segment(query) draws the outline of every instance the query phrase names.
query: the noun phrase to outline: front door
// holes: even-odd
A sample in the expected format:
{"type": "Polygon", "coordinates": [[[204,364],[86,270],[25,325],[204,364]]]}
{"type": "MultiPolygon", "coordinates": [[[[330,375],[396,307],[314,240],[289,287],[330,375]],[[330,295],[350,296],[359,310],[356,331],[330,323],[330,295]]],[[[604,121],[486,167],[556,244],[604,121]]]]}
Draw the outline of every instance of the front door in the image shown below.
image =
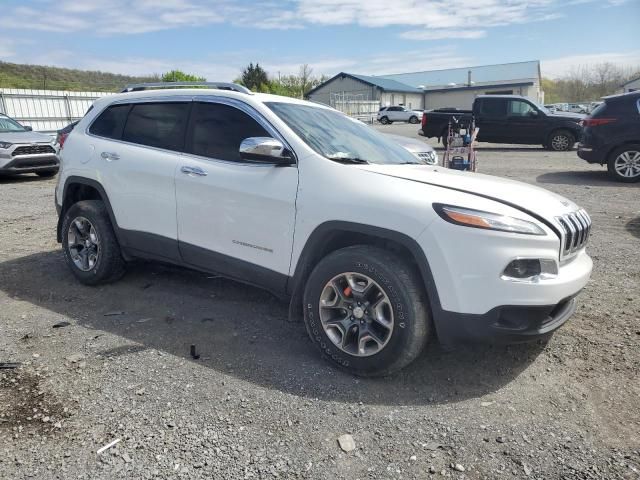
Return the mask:
{"type": "Polygon", "coordinates": [[[523,144],[541,144],[543,140],[540,134],[543,130],[539,125],[544,120],[541,113],[532,105],[524,100],[515,99],[509,100],[507,116],[507,127],[506,131],[510,138],[509,142],[523,144]]]}
{"type": "Polygon", "coordinates": [[[194,266],[214,271],[278,291],[284,290],[290,265],[295,219],[295,206],[298,184],[298,170],[296,166],[283,167],[268,163],[245,162],[240,158],[239,147],[242,140],[249,137],[272,137],[277,134],[254,110],[242,103],[228,99],[218,99],[212,102],[195,102],[187,134],[187,152],[182,157],[176,176],[178,234],[180,251],[185,262],[194,266]]]}

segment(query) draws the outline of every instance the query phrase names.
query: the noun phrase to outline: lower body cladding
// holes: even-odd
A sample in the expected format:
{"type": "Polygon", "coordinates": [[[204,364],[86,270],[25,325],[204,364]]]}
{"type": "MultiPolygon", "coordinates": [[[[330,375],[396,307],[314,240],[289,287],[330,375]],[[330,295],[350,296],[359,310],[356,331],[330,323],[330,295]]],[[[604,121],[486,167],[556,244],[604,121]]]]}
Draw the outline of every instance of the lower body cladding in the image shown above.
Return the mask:
{"type": "Polygon", "coordinates": [[[54,154],[48,154],[44,155],[21,155],[5,158],[0,155],[0,174],[9,174],[32,173],[47,171],[57,171],[59,167],[59,158],[54,154]]]}
{"type": "MultiPolygon", "coordinates": [[[[520,243],[520,249],[506,243],[482,249],[480,244],[475,249],[473,238],[468,238],[457,252],[455,242],[449,242],[446,251],[440,251],[434,241],[426,242],[423,237],[419,243],[428,255],[429,266],[438,290],[429,294],[434,325],[440,342],[446,345],[471,341],[503,343],[516,343],[534,340],[547,336],[565,323],[576,310],[576,296],[588,282],[592,268],[592,261],[583,248],[568,260],[558,262],[559,243],[552,249],[535,247],[535,239],[520,243]],[[539,259],[543,271],[538,270],[519,279],[507,275],[516,258],[534,259],[539,259]],[[545,272],[546,265],[550,265],[549,271],[545,272]]],[[[480,237],[489,233],[494,241],[500,237],[510,240],[503,234],[475,230],[469,235],[480,237]]]]}

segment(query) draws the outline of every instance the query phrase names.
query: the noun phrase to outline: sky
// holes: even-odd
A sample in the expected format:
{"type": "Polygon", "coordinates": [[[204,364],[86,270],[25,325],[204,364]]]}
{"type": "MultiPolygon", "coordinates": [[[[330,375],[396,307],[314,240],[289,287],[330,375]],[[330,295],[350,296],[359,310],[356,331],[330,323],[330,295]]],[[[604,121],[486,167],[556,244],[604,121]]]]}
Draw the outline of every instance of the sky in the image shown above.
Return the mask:
{"type": "Polygon", "coordinates": [[[210,81],[229,81],[234,79],[249,62],[259,62],[272,77],[297,73],[301,64],[310,64],[315,75],[332,75],[341,71],[374,75],[534,60],[540,60],[543,77],[559,78],[575,67],[605,62],[640,69],[640,0],[279,0],[0,0],[0,61],[105,71],[133,75],[162,73],[176,68],[205,77],[210,81]]]}

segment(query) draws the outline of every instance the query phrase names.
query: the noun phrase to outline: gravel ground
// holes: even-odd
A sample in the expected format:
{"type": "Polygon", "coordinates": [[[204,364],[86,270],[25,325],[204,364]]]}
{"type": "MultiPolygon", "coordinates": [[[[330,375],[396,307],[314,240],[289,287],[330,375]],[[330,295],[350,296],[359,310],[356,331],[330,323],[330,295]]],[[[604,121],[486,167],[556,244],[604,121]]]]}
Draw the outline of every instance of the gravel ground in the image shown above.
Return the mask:
{"type": "MultiPolygon", "coordinates": [[[[640,348],[640,186],[609,182],[604,169],[583,163],[573,152],[551,153],[538,148],[483,145],[479,151],[480,171],[537,184],[571,198],[589,211],[595,223],[589,249],[595,263],[593,278],[581,295],[577,314],[546,343],[505,347],[476,346],[444,351],[432,343],[418,361],[392,378],[363,380],[339,372],[320,359],[307,338],[303,325],[286,323],[287,306],[265,292],[223,279],[161,265],[137,264],[116,284],[90,289],[73,280],[55,240],[54,181],[29,177],[0,180],[0,362],[22,362],[20,369],[0,370],[0,478],[37,478],[312,478],[316,479],[477,478],[640,478],[640,348]],[[350,434],[356,448],[345,453],[337,438],[350,434]],[[195,361],[189,354],[193,343],[201,357],[195,361]],[[97,450],[115,440],[120,442],[98,455],[97,450]]],[[[378,128],[415,137],[416,126],[396,125],[378,128]]],[[[348,437],[341,445],[350,450],[348,437]]]]}

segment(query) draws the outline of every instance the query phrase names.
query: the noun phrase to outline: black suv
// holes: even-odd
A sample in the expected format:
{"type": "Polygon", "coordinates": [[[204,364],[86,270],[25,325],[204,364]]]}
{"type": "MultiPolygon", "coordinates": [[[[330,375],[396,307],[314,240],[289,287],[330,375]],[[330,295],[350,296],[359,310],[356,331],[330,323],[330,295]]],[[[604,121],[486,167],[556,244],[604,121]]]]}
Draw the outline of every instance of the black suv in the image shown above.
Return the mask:
{"type": "Polygon", "coordinates": [[[593,111],[583,122],[583,134],[578,147],[578,156],[590,163],[607,164],[609,174],[615,179],[624,182],[640,182],[640,91],[603,98],[604,102],[593,111]]]}

